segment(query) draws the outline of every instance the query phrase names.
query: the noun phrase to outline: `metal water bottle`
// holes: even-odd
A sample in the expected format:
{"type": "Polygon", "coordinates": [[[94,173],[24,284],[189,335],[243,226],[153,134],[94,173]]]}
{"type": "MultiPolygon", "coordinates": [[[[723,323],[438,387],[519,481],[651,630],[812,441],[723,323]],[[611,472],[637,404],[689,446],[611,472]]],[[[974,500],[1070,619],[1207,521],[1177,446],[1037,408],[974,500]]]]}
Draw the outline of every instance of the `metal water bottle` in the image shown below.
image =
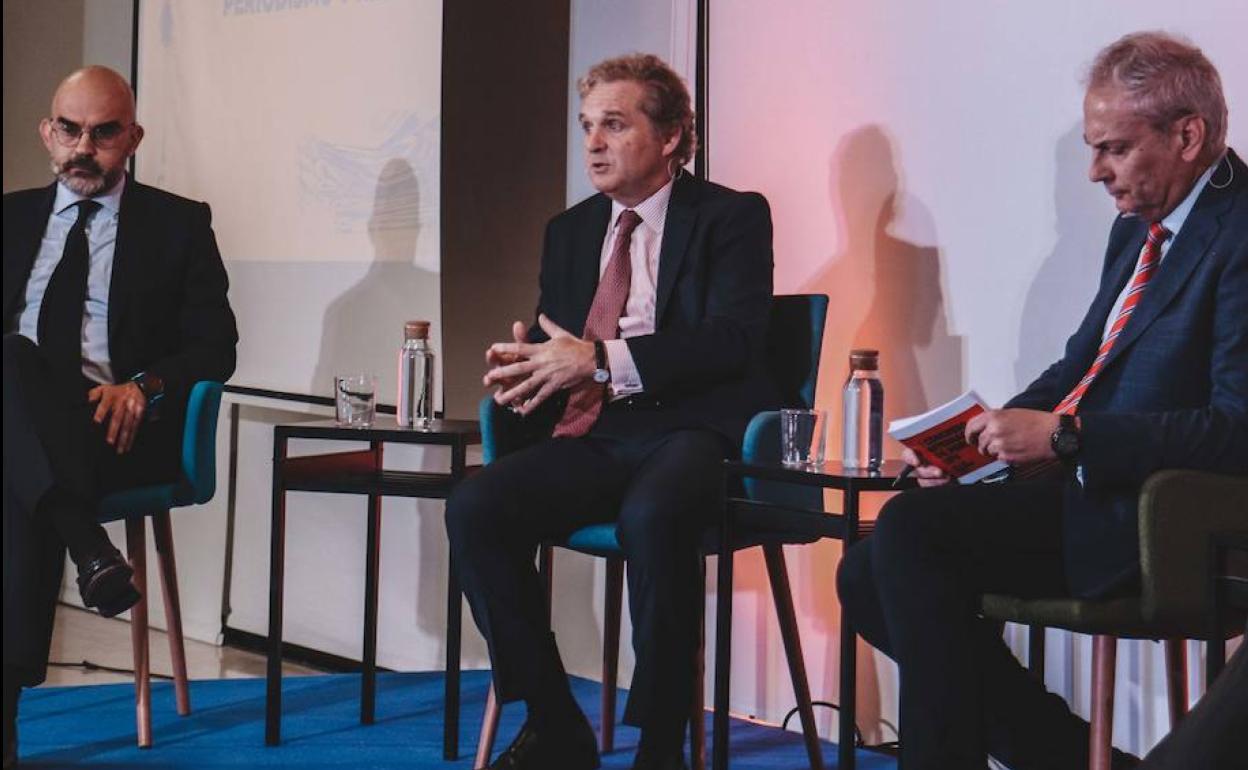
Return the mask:
{"type": "Polygon", "coordinates": [[[843,465],[849,469],[879,470],[882,460],[882,438],[884,391],[879,376],[879,350],[855,349],[850,352],[850,374],[843,389],[843,465]]]}
{"type": "Polygon", "coordinates": [[[399,425],[405,427],[428,428],[433,420],[433,390],[434,354],[430,348],[428,340],[430,321],[407,321],[404,326],[404,342],[398,355],[398,400],[395,419],[399,425]]]}

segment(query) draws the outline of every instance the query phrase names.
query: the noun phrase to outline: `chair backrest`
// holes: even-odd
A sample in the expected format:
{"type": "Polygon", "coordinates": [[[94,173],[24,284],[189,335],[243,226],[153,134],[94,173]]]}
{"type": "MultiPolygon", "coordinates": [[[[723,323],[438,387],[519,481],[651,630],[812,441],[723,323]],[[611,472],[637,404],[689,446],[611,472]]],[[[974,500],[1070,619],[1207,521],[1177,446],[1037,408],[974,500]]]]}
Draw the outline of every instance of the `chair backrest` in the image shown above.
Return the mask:
{"type": "MultiPolygon", "coordinates": [[[[779,393],[781,407],[812,408],[814,403],[828,302],[827,295],[783,295],[774,297],[768,333],[769,366],[779,393]]],[[[780,421],[778,411],[756,414],[747,427],[742,446],[742,457],[746,462],[767,463],[780,461],[780,421]]],[[[746,495],[751,499],[810,509],[822,508],[823,494],[821,488],[747,478],[743,479],[746,495]]]]}
{"type": "Polygon", "coordinates": [[[778,389],[782,406],[811,408],[814,402],[828,302],[828,295],[818,294],[777,295],[772,300],[767,343],[768,363],[778,389]]]}
{"type": "Polygon", "coordinates": [[[201,380],[194,385],[188,400],[182,450],[182,472],[193,504],[201,504],[210,501],[215,492],[216,429],[223,387],[221,383],[201,380]]]}

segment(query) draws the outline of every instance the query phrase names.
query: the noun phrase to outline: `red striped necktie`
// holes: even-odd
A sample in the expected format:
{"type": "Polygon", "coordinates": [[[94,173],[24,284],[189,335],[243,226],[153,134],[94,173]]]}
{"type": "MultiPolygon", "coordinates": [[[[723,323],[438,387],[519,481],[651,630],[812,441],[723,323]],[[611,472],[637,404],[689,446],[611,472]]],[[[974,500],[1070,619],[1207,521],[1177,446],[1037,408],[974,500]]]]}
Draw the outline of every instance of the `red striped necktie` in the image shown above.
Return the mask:
{"type": "Polygon", "coordinates": [[[1095,380],[1143,294],[1145,288],[1155,273],[1161,257],[1161,247],[1170,235],[1169,231],[1159,223],[1153,223],[1149,228],[1146,244],[1142,250],[1125,298],[1117,315],[1087,372],[1070,392],[1053,410],[1056,414],[1075,414],[1082,398],[1091,384],[1095,380]]]}
{"type": "MultiPolygon", "coordinates": [[[[585,340],[605,340],[618,338],[619,323],[631,286],[631,237],[634,230],[643,220],[634,210],[628,209],[621,213],[617,221],[617,233],[611,256],[601,277],[589,311],[582,336],[585,340]]],[[[606,393],[606,385],[588,381],[572,389],[563,414],[554,431],[555,437],[575,437],[585,435],[596,421],[601,411],[606,393]]]]}

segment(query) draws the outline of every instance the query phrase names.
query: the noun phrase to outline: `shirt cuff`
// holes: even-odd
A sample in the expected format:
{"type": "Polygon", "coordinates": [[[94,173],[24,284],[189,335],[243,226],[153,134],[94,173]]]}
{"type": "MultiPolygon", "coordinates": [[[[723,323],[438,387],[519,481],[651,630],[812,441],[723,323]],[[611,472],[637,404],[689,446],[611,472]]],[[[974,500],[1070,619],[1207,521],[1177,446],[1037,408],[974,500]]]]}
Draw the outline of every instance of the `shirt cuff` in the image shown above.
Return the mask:
{"type": "Polygon", "coordinates": [[[613,395],[618,396],[625,396],[643,392],[644,387],[626,340],[621,339],[604,340],[608,368],[611,374],[610,388],[613,395]]]}

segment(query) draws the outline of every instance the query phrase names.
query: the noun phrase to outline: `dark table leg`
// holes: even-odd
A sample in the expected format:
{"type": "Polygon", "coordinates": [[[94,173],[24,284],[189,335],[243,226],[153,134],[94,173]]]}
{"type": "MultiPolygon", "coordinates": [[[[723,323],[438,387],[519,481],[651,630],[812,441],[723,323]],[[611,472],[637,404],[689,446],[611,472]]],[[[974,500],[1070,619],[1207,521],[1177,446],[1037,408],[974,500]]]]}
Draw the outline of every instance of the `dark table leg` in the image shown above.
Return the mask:
{"type": "Polygon", "coordinates": [[[375,716],[377,636],[378,616],[380,532],[381,516],[381,496],[369,495],[368,502],[363,647],[360,720],[362,724],[373,724],[375,716]]]}
{"type": "Polygon", "coordinates": [[[284,564],[285,491],[283,485],[283,465],[286,459],[287,443],[285,439],[275,436],[272,482],[269,620],[267,665],[265,744],[271,746],[278,745],[280,741],[283,600],[284,564]]]}
{"type": "Polygon", "coordinates": [[[715,664],[712,764],[713,770],[727,770],[729,741],[729,692],[731,661],[731,622],[733,590],[733,559],[732,538],[733,510],[730,497],[725,507],[721,525],[721,540],[718,560],[716,626],[715,639],[715,664]]]}
{"type": "MultiPolygon", "coordinates": [[[[840,697],[838,751],[838,770],[853,770],[855,763],[855,711],[856,659],[856,635],[851,623],[842,609],[840,620],[840,697]]],[[[851,484],[846,487],[844,494],[844,524],[843,547],[846,552],[858,539],[858,490],[851,484]]]]}
{"type": "Polygon", "coordinates": [[[444,737],[443,756],[445,760],[456,760],[458,756],[460,698],[461,642],[462,618],[462,595],[455,565],[452,561],[448,566],[447,599],[447,630],[444,704],[444,737]]]}

